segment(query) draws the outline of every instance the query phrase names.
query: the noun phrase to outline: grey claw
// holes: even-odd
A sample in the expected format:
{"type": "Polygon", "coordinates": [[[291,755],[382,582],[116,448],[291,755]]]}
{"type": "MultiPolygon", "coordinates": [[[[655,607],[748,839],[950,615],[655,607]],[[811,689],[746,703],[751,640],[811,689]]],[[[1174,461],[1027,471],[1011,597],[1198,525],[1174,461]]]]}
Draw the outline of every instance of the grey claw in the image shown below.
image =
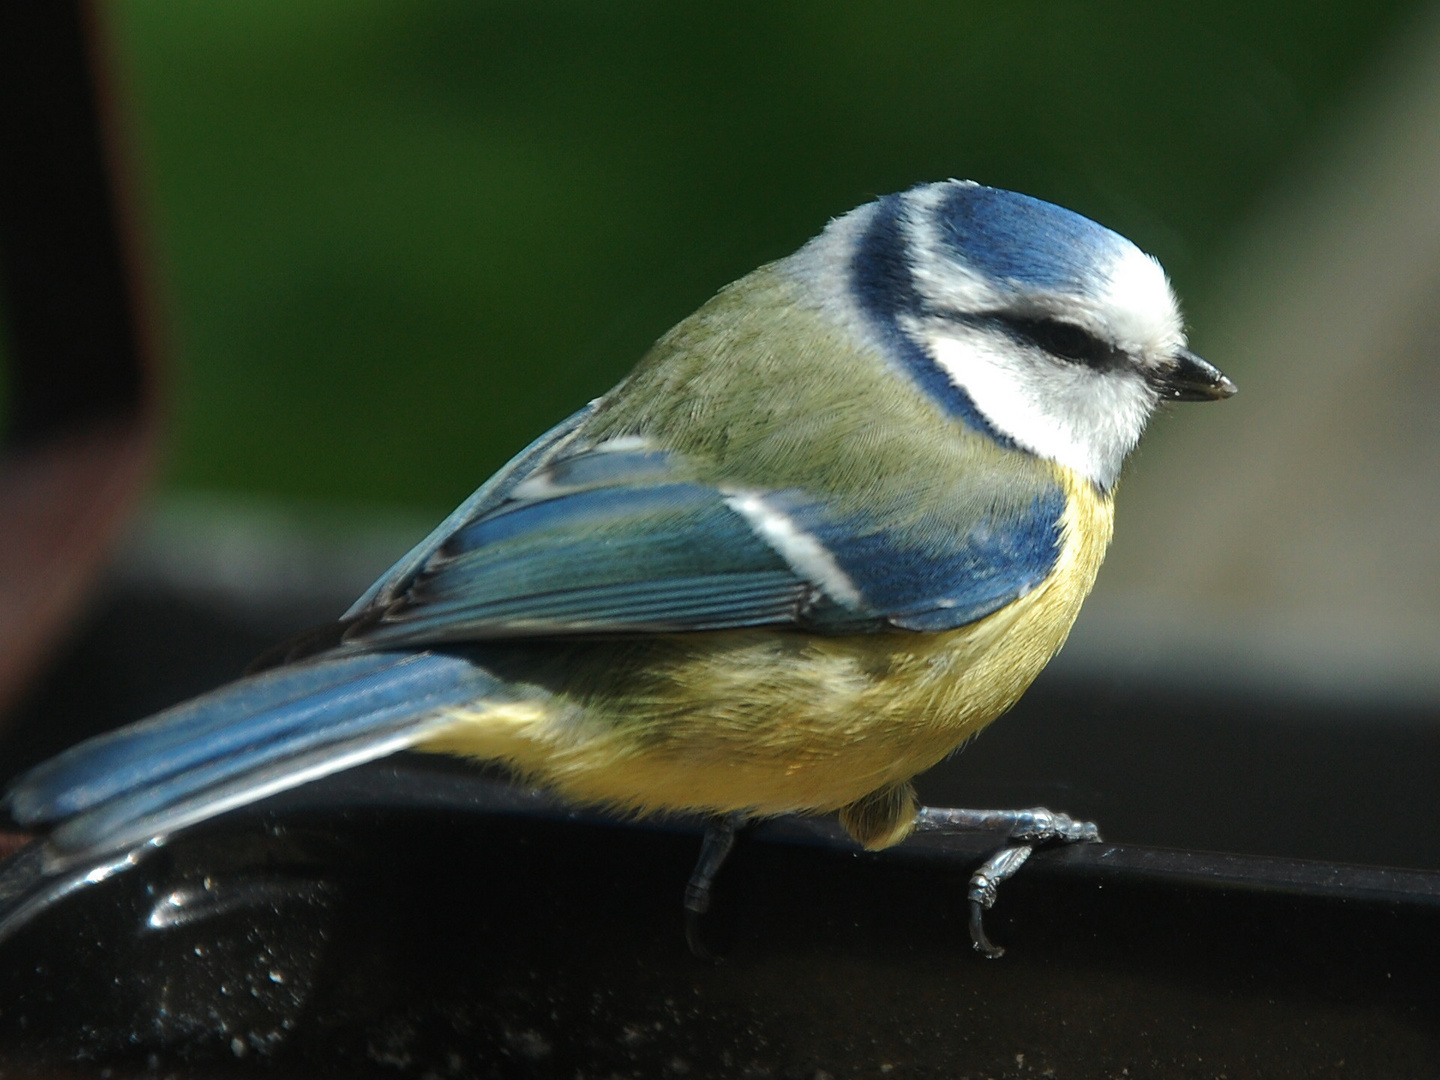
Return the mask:
{"type": "Polygon", "coordinates": [[[983,923],[983,916],[984,908],[979,902],[972,900],[970,906],[969,930],[972,941],[973,948],[987,959],[998,959],[1004,955],[1006,949],[992,943],[986,934],[983,923]]]}
{"type": "Polygon", "coordinates": [[[974,948],[987,958],[996,959],[1004,954],[1004,948],[994,945],[985,933],[983,922],[983,912],[992,907],[995,902],[999,885],[1015,874],[1035,850],[1030,843],[1000,849],[991,856],[971,875],[968,894],[970,905],[969,929],[974,948]]]}
{"type": "Polygon", "coordinates": [[[1076,820],[1067,815],[1040,807],[1023,810],[993,810],[934,807],[920,807],[916,814],[915,827],[917,832],[953,832],[963,830],[989,831],[1005,837],[1008,845],[996,851],[972,874],[968,896],[970,907],[969,932],[976,950],[990,958],[999,957],[1005,951],[990,941],[984,930],[983,913],[994,904],[998,886],[1018,871],[1036,846],[1049,842],[1072,843],[1100,841],[1099,830],[1093,822],[1076,820]]]}

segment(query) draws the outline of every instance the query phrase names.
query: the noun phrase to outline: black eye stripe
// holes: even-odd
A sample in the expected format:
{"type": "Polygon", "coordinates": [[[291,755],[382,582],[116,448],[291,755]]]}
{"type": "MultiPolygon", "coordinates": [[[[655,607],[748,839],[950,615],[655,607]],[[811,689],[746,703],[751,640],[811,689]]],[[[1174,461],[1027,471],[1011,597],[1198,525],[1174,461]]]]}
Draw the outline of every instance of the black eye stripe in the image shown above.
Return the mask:
{"type": "Polygon", "coordinates": [[[984,330],[999,331],[1018,344],[1034,347],[1058,358],[1099,370],[1108,370],[1128,365],[1131,361],[1123,351],[1080,326],[1050,317],[1040,316],[1024,316],[1006,312],[964,313],[926,309],[926,313],[945,320],[984,330]]]}
{"type": "Polygon", "coordinates": [[[989,322],[1019,342],[1032,345],[1063,359],[1102,369],[1119,365],[1124,359],[1123,354],[1112,345],[1077,325],[1050,318],[1021,316],[997,313],[986,317],[989,322]]]}

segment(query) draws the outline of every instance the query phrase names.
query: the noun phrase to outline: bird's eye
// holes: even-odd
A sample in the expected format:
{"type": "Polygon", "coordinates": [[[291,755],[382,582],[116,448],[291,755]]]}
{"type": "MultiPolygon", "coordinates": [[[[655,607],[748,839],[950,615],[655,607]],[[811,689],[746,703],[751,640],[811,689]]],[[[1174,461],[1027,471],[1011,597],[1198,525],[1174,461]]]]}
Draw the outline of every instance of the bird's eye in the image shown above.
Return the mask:
{"type": "Polygon", "coordinates": [[[1002,314],[997,319],[1009,334],[1026,343],[1034,345],[1060,358],[1098,368],[1108,367],[1118,362],[1120,355],[1115,347],[1077,325],[1049,318],[1033,318],[1002,314]]]}

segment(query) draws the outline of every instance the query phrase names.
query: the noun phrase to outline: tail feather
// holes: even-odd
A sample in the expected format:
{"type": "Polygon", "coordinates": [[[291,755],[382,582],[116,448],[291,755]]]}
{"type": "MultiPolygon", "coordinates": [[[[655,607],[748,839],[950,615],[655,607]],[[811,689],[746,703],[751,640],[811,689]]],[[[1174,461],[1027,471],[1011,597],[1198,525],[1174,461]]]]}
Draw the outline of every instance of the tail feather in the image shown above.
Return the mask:
{"type": "Polygon", "coordinates": [[[19,825],[36,825],[75,814],[124,792],[231,752],[287,726],[304,723],[303,708],[326,705],[332,692],[342,692],[367,676],[382,673],[411,658],[407,653],[369,653],[276,670],[233,683],[161,712],[148,719],[79,744],[31,770],[10,790],[9,811],[19,825]]]}
{"type": "Polygon", "coordinates": [[[56,861],[68,865],[74,855],[89,859],[98,853],[121,852],[285,790],[406,749],[431,730],[447,723],[442,714],[389,725],[355,738],[320,745],[309,752],[284,756],[210,783],[174,784],[163,800],[143,790],[63,821],[46,839],[56,861]]]}
{"type": "Polygon", "coordinates": [[[48,837],[52,852],[92,856],[136,844],[316,778],[404,749],[445,724],[452,709],[480,700],[503,700],[514,696],[512,689],[478,665],[454,653],[390,653],[331,655],[249,677],[132,726],[83,743],[20,777],[8,795],[11,817],[24,826],[59,822],[48,837]]]}

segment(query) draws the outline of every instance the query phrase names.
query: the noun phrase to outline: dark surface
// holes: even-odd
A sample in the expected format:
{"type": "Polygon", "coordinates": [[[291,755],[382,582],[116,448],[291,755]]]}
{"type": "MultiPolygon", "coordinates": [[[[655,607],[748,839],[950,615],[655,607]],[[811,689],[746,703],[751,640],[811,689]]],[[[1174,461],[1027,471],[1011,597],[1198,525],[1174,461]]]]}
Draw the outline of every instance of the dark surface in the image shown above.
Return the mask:
{"type": "MultiPolygon", "coordinates": [[[[970,952],[963,899],[966,877],[988,846],[985,838],[922,838],[881,856],[856,853],[830,822],[772,823],[749,832],[721,876],[705,935],[726,957],[718,966],[694,960],[685,950],[679,897],[699,844],[694,827],[619,826],[535,804],[457,763],[411,755],[305,788],[176,843],[134,871],[66,900],[0,949],[0,1071],[103,1064],[120,1071],[328,1076],[940,1076],[1256,1076],[1435,1077],[1440,1051],[1440,876],[1106,845],[1042,852],[1003,891],[988,928],[1010,952],[991,963],[970,952]],[[180,925],[143,929],[156,905],[180,925]],[[190,898],[177,909],[160,901],[178,890],[190,898]]],[[[925,779],[926,793],[1011,806],[1038,802],[1098,817],[1108,838],[1425,866],[1438,862],[1425,782],[1437,746],[1425,717],[1051,680],[965,752],[925,779]]],[[[4,756],[14,766],[68,743],[80,725],[100,729],[229,677],[298,615],[227,612],[173,596],[116,591],[22,711],[4,756]]]]}
{"type": "Polygon", "coordinates": [[[786,842],[784,831],[748,836],[724,873],[706,933],[725,955],[722,963],[697,962],[684,949],[679,896],[698,843],[684,832],[468,811],[331,810],[213,828],[53,911],[0,951],[0,1063],[7,1071],[76,1062],[113,1067],[117,1076],[179,1068],[184,1075],[817,1077],[1106,1076],[1428,1077],[1435,1075],[1440,921],[1433,906],[1172,885],[1043,859],[1006,886],[990,926],[1011,951],[996,963],[970,953],[961,898],[968,864],[931,849],[874,855],[786,842]]]}

